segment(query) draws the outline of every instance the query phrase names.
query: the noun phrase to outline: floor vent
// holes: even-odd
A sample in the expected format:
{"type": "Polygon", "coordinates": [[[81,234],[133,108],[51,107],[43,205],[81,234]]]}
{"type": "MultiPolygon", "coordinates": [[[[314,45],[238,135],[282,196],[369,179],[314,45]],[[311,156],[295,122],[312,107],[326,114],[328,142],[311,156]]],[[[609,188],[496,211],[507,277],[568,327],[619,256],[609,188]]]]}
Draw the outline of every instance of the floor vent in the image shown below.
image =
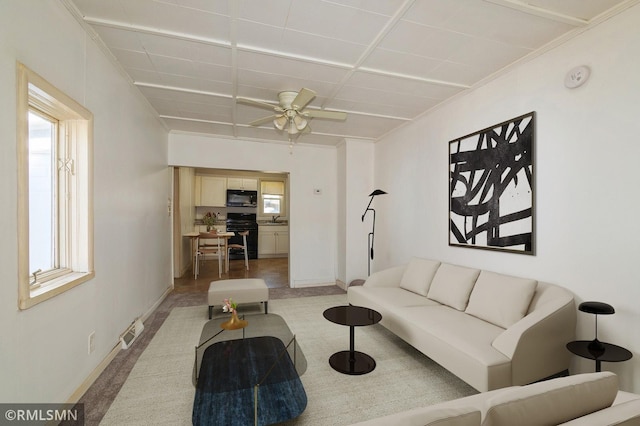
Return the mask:
{"type": "Polygon", "coordinates": [[[139,319],[135,319],[131,324],[124,332],[120,337],[121,345],[122,349],[128,349],[142,332],[144,328],[143,322],[139,319]]]}

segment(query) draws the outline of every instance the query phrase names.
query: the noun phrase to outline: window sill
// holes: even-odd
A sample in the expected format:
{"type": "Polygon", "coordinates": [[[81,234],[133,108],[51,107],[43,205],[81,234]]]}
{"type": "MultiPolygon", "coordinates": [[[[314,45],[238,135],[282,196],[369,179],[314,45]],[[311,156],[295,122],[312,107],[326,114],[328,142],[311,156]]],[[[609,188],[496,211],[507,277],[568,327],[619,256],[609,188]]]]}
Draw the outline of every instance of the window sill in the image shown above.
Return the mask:
{"type": "Polygon", "coordinates": [[[93,272],[74,272],[53,280],[49,281],[45,284],[29,291],[29,297],[25,299],[21,299],[19,303],[19,309],[24,310],[44,301],[54,297],[93,278],[96,274],[93,272]]]}

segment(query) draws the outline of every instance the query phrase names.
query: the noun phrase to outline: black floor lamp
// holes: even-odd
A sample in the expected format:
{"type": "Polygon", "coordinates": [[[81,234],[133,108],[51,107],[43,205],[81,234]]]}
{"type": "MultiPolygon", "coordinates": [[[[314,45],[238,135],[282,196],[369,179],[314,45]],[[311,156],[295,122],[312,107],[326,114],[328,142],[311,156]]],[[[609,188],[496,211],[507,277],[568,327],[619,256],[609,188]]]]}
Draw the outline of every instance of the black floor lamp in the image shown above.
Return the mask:
{"type": "Polygon", "coordinates": [[[373,211],[373,216],[372,231],[368,235],[368,277],[370,274],[370,263],[374,256],[374,245],[375,223],[375,210],[370,207],[374,197],[380,195],[387,194],[386,192],[379,189],[376,189],[369,195],[371,198],[363,215],[362,216],[362,221],[364,222],[365,217],[368,211],[373,211]]]}

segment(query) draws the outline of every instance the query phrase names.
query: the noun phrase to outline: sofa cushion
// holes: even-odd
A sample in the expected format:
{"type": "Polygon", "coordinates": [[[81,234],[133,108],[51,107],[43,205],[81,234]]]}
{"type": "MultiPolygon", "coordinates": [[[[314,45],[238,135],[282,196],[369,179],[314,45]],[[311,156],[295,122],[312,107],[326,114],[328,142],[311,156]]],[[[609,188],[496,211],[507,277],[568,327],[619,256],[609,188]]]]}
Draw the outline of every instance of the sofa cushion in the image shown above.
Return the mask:
{"type": "Polygon", "coordinates": [[[502,393],[485,401],[484,417],[482,422],[483,426],[508,425],[557,425],[611,406],[616,396],[618,388],[618,379],[616,375],[610,372],[582,374],[545,381],[513,389],[510,393],[502,393]]]}
{"type": "Polygon", "coordinates": [[[636,399],[620,404],[615,404],[610,407],[604,409],[562,424],[562,426],[638,426],[640,423],[640,399],[636,399]]]}
{"type": "Polygon", "coordinates": [[[537,281],[529,279],[514,277],[486,271],[482,271],[479,276],[471,293],[468,305],[465,312],[476,317],[506,329],[525,316],[534,294],[537,286],[537,281]]]}
{"type": "Polygon", "coordinates": [[[353,424],[350,426],[387,426],[391,425],[406,426],[479,426],[481,419],[481,412],[475,407],[454,407],[440,408],[422,407],[393,414],[353,424]]]}
{"type": "Polygon", "coordinates": [[[426,297],[433,278],[441,262],[415,257],[411,259],[406,268],[401,279],[400,287],[404,289],[426,297]]]}
{"type": "Polygon", "coordinates": [[[442,263],[435,274],[427,295],[428,298],[461,311],[464,311],[467,305],[471,291],[477,278],[481,270],[444,263],[442,263]]]}

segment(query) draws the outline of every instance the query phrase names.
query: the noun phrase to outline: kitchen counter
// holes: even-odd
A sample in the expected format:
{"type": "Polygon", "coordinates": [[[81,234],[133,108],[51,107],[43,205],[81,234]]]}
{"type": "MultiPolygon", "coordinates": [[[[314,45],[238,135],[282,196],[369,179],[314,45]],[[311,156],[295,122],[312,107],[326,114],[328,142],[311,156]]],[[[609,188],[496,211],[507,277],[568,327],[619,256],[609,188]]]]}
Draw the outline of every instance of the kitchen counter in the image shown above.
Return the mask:
{"type": "Polygon", "coordinates": [[[260,220],[262,221],[258,221],[258,225],[261,226],[288,226],[288,221],[278,221],[274,222],[270,220],[260,220]]]}

